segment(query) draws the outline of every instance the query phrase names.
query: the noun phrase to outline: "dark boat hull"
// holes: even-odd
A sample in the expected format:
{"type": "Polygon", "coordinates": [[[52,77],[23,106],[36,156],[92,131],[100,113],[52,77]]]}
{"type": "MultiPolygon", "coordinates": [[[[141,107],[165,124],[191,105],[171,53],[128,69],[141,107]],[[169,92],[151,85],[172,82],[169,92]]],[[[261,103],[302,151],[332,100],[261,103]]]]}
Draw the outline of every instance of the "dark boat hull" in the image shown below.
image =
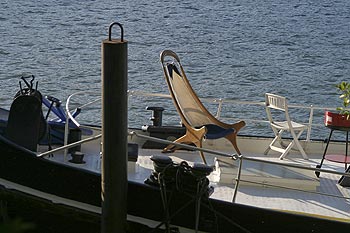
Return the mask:
{"type": "MultiPolygon", "coordinates": [[[[5,138],[0,139],[0,178],[44,193],[57,196],[61,198],[101,208],[101,178],[100,174],[56,163],[42,158],[38,158],[35,154],[9,143],[5,138]]],[[[209,201],[204,201],[201,206],[199,228],[201,230],[211,232],[320,232],[350,232],[350,224],[318,218],[270,210],[209,199],[209,201]]],[[[82,224],[81,228],[89,226],[90,231],[83,232],[93,232],[100,227],[99,213],[94,213],[59,203],[50,202],[43,197],[37,197],[25,194],[19,190],[13,190],[5,189],[2,183],[0,200],[6,201],[9,207],[15,206],[20,210],[28,211],[29,205],[31,214],[27,216],[42,216],[37,213],[53,212],[62,216],[62,225],[67,218],[78,219],[84,217],[76,222],[82,224]],[[37,203],[32,205],[27,203],[37,203]]],[[[160,221],[165,220],[159,187],[128,181],[128,214],[152,220],[160,221]]],[[[178,192],[169,190],[169,214],[172,218],[169,223],[193,229],[195,225],[195,207],[193,198],[178,192]]],[[[30,219],[41,224],[38,218],[30,219]]],[[[67,230],[64,232],[76,232],[67,230]]]]}

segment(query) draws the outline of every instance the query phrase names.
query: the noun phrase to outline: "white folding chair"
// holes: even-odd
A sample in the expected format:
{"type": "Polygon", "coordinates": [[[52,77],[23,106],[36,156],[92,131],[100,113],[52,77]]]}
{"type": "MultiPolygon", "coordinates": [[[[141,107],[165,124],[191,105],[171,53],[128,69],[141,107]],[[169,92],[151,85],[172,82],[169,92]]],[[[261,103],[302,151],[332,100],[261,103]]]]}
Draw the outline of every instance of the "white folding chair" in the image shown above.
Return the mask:
{"type": "Polygon", "coordinates": [[[305,152],[300,143],[299,140],[300,135],[309,127],[299,123],[293,122],[290,118],[288,111],[288,107],[287,103],[286,98],[275,94],[265,93],[265,103],[267,116],[273,131],[275,135],[275,137],[264,152],[265,156],[270,150],[273,150],[282,153],[279,158],[282,159],[287,155],[294,145],[297,147],[304,159],[309,159],[305,152]],[[292,141],[287,145],[284,144],[282,138],[282,133],[286,131],[290,133],[292,137],[292,141]],[[273,119],[278,111],[284,112],[284,121],[276,121],[273,119]],[[274,144],[278,142],[281,145],[278,147],[274,144]],[[273,110],[273,112],[270,111],[273,110]]]}

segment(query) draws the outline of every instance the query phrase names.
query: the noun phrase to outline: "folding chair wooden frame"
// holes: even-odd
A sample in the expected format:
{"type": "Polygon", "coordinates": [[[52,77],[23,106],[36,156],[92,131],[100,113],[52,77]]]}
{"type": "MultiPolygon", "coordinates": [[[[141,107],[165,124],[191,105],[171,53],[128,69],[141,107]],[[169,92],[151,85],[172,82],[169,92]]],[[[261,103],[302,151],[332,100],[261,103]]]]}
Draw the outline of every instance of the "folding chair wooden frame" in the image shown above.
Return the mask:
{"type": "Polygon", "coordinates": [[[275,136],[274,138],[267,148],[264,153],[265,155],[271,150],[273,150],[282,153],[279,158],[281,159],[285,158],[295,144],[296,148],[297,147],[301,154],[304,159],[309,159],[299,141],[300,136],[308,127],[305,125],[292,121],[289,115],[288,111],[288,107],[286,98],[281,96],[269,93],[265,93],[265,103],[267,116],[275,136]],[[278,110],[284,112],[285,117],[285,121],[275,121],[273,118],[273,114],[271,113],[271,109],[278,110]],[[284,131],[289,131],[292,137],[291,142],[286,146],[283,142],[282,135],[284,131]],[[281,145],[278,147],[274,144],[278,142],[281,145]]]}
{"type": "MultiPolygon", "coordinates": [[[[245,126],[245,121],[240,121],[234,124],[227,124],[222,122],[217,119],[206,109],[192,88],[185,74],[184,70],[176,53],[170,50],[163,50],[160,55],[160,59],[163,69],[164,74],[168,87],[171,96],[176,109],[180,116],[182,123],[186,129],[186,134],[174,141],[178,143],[193,144],[198,148],[202,148],[203,139],[215,139],[223,137],[230,141],[237,153],[241,154],[237,144],[237,134],[240,129],[245,126]],[[171,61],[169,62],[169,57],[171,61]]],[[[174,145],[169,145],[163,149],[163,152],[172,152],[177,149],[174,145]]],[[[206,162],[203,152],[199,152],[204,163],[206,162]]]]}

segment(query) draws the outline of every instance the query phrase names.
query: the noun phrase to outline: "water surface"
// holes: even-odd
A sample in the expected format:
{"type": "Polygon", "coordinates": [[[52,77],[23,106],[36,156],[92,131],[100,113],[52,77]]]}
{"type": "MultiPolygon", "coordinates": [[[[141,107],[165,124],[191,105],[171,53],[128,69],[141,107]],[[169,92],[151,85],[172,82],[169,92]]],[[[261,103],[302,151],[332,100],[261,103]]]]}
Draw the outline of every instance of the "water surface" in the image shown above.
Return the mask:
{"type": "MultiPolygon", "coordinates": [[[[14,94],[18,89],[18,78],[24,73],[33,73],[40,82],[39,87],[43,93],[49,93],[63,100],[72,92],[86,90],[100,91],[101,81],[101,41],[107,38],[109,23],[116,21],[122,23],[128,43],[129,63],[129,89],[167,93],[166,86],[159,61],[159,53],[164,49],[174,50],[180,57],[193,87],[201,97],[214,97],[253,101],[264,101],[264,92],[272,92],[286,96],[294,104],[308,104],[335,107],[340,105],[334,85],[342,80],[349,80],[350,68],[350,1],[345,0],[331,1],[322,0],[314,1],[289,1],[277,0],[255,1],[250,0],[224,1],[195,0],[189,1],[142,1],[130,0],[126,1],[60,0],[38,0],[34,1],[2,0],[0,4],[0,62],[0,106],[8,107],[14,94]]],[[[149,121],[150,114],[145,111],[144,99],[136,99],[130,104],[129,125],[140,126],[149,121]]],[[[242,119],[251,116],[265,118],[265,112],[239,106],[224,108],[224,115],[242,119]]],[[[169,101],[163,120],[173,123],[180,121],[169,101]]],[[[307,122],[307,113],[300,113],[297,120],[307,122]]],[[[323,111],[316,113],[315,121],[321,124],[323,111]]],[[[313,131],[315,137],[324,137],[325,131],[313,131]]],[[[113,37],[120,37],[117,27],[113,32],[113,37]]],[[[255,131],[248,126],[245,133],[255,131]]],[[[164,105],[155,100],[154,105],[164,105]]]]}

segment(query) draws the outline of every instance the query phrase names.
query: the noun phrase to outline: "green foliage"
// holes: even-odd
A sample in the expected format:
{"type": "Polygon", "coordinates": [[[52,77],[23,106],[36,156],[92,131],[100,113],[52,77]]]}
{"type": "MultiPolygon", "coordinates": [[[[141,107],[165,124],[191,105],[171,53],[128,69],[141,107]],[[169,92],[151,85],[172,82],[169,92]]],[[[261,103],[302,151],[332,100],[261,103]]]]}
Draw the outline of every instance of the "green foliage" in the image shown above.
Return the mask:
{"type": "Polygon", "coordinates": [[[339,98],[342,99],[343,105],[342,107],[337,107],[337,109],[341,115],[342,114],[347,115],[347,119],[349,119],[350,117],[350,110],[348,107],[350,103],[350,83],[343,81],[342,82],[336,85],[337,90],[341,93],[340,94],[339,98]]]}

